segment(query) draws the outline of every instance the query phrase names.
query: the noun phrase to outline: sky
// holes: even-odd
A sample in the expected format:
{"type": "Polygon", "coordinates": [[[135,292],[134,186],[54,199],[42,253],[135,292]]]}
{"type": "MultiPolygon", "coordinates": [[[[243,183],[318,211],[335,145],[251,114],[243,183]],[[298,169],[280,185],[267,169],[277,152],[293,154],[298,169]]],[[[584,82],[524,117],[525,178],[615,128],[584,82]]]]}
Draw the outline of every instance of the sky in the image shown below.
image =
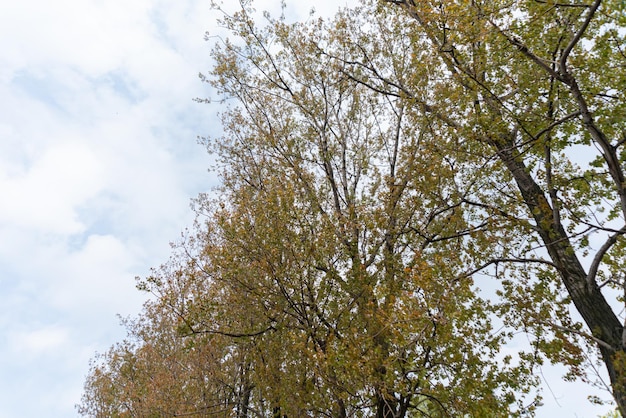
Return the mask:
{"type": "MultiPolygon", "coordinates": [[[[210,44],[204,40],[205,32],[218,33],[209,0],[24,0],[16,1],[0,0],[0,227],[0,418],[77,417],[74,405],[79,402],[91,358],[126,336],[117,316],[136,316],[147,296],[136,290],[134,277],[144,275],[168,258],[170,245],[193,220],[189,199],[216,186],[218,179],[208,171],[212,159],[197,141],[197,136],[219,136],[218,104],[198,104],[192,99],[212,95],[197,75],[210,68],[210,44]]],[[[544,380],[549,385],[539,417],[594,417],[608,408],[594,408],[585,398],[592,392],[587,385],[561,383],[562,370],[545,367],[544,380]]],[[[330,14],[341,2],[329,0],[287,0],[288,14],[304,17],[313,5],[320,14],[330,14]]],[[[278,11],[278,0],[257,1],[259,10],[278,11]]]]}

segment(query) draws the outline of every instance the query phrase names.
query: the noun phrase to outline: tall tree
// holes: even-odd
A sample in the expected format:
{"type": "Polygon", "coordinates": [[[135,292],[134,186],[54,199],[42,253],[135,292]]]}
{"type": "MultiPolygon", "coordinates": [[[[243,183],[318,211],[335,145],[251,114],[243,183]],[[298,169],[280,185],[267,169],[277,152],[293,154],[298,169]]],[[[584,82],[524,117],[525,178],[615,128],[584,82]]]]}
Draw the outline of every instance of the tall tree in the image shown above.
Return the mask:
{"type": "Polygon", "coordinates": [[[105,356],[88,377],[82,412],[88,414],[163,413],[215,413],[243,416],[503,416],[531,414],[537,402],[522,403],[536,381],[533,367],[545,360],[569,364],[572,377],[585,377],[581,352],[592,345],[606,365],[617,405],[624,416],[624,332],[611,298],[624,290],[625,192],[623,181],[624,143],[624,5],[619,2],[559,3],[538,1],[420,2],[413,0],[371,1],[339,13],[333,20],[291,24],[265,15],[266,25],[258,27],[249,2],[241,2],[241,12],[223,15],[222,24],[235,37],[214,47],[215,68],[207,78],[230,105],[222,114],[225,136],[206,143],[221,159],[223,183],[216,200],[202,195],[196,203],[200,221],[173,261],[141,284],[157,295],[157,302],[133,329],[141,337],[135,346],[121,345],[105,356]],[[531,347],[513,359],[501,354],[512,330],[528,332],[531,347]],[[153,378],[152,363],[185,365],[175,379],[153,378]],[[569,318],[573,303],[588,328],[569,318]],[[478,290],[473,281],[478,277],[488,286],[478,290]],[[163,401],[167,392],[184,402],[163,401]],[[494,331],[492,322],[497,320],[503,331],[494,331]],[[194,361],[196,352],[212,353],[194,361]]]}
{"type": "Polygon", "coordinates": [[[516,245],[497,254],[493,262],[543,263],[559,280],[589,331],[561,324],[557,318],[531,316],[532,320],[556,331],[565,345],[582,334],[588,346],[596,347],[609,375],[613,395],[622,415],[626,417],[626,334],[618,314],[626,286],[625,274],[626,190],[624,175],[626,128],[624,89],[626,82],[626,15],[622,1],[451,1],[383,0],[372,11],[371,21],[379,22],[374,35],[396,50],[380,54],[361,43],[371,31],[356,24],[346,42],[354,44],[354,55],[336,58],[347,64],[352,78],[393,97],[401,97],[422,113],[439,119],[449,133],[485,160],[498,159],[493,172],[483,183],[486,192],[462,203],[488,211],[500,211],[514,223],[525,220],[531,227],[515,239],[516,245]],[[399,49],[407,45],[413,55],[411,77],[398,77],[390,68],[399,49]]]}
{"type": "MultiPolygon", "coordinates": [[[[526,391],[530,358],[514,369],[492,359],[505,335],[490,335],[490,305],[473,293],[469,259],[460,257],[467,236],[480,233],[486,224],[474,224],[459,204],[477,177],[461,178],[458,171],[476,165],[469,160],[446,161],[446,148],[457,146],[439,133],[438,121],[407,108],[405,100],[375,91],[346,73],[346,62],[335,58],[352,55],[354,46],[343,41],[344,30],[353,14],[341,15],[327,26],[322,20],[292,25],[268,17],[268,26],[258,28],[251,16],[252,11],[244,4],[241,12],[225,16],[222,23],[241,40],[218,45],[214,51],[213,86],[237,104],[222,114],[226,136],[209,144],[221,157],[225,167],[223,196],[228,203],[221,215],[219,242],[228,248],[229,261],[214,260],[211,266],[235,265],[238,283],[245,283],[242,289],[258,289],[263,277],[262,308],[273,313],[261,330],[279,327],[291,328],[289,336],[281,339],[295,345],[299,338],[306,338],[305,348],[323,359],[330,374],[319,380],[338,399],[334,414],[347,415],[345,404],[376,411],[376,416],[403,416],[416,406],[415,400],[434,399],[444,413],[509,414],[507,404],[515,399],[511,387],[526,391]],[[262,273],[241,274],[241,265],[264,269],[262,273]],[[276,301],[270,304],[268,295],[276,295],[276,301]],[[352,353],[347,359],[337,353],[352,353]]],[[[470,263],[481,263],[489,246],[479,241],[472,246],[476,257],[470,263]]],[[[410,66],[397,67],[398,76],[409,76],[410,66]]],[[[292,385],[283,385],[284,373],[276,385],[291,391],[292,385]]],[[[275,394],[275,398],[284,399],[290,394],[275,394]]]]}
{"type": "MultiPolygon", "coordinates": [[[[486,263],[492,248],[490,239],[468,241],[473,236],[491,236],[486,224],[496,227],[502,221],[497,217],[478,217],[461,205],[490,167],[479,167],[471,157],[448,159],[449,150],[458,148],[458,142],[441,133],[441,120],[418,111],[405,99],[374,90],[348,72],[352,67],[336,57],[348,57],[356,51],[343,37],[353,18],[368,16],[360,11],[346,13],[329,23],[317,19],[304,25],[269,19],[266,26],[258,28],[246,3],[238,13],[224,16],[222,23],[236,38],[214,48],[215,68],[209,80],[233,105],[223,112],[224,137],[207,141],[211,151],[220,156],[223,180],[218,199],[201,196],[197,201],[198,225],[170,263],[140,284],[156,295],[156,305],[149,304],[134,333],[141,336],[136,346],[116,348],[91,370],[81,413],[90,414],[132,411],[141,417],[149,413],[209,415],[218,411],[239,416],[376,416],[382,418],[416,416],[507,416],[531,413],[536,402],[529,393],[537,381],[531,372],[539,357],[525,354],[513,361],[501,351],[511,333],[493,330],[493,312],[510,312],[505,305],[493,305],[476,293],[471,272],[486,263]],[[186,371],[171,379],[155,379],[150,367],[166,372],[169,355],[186,371]],[[168,356],[156,357],[174,334],[180,338],[168,356]],[[126,356],[124,373],[118,373],[118,351],[126,356]],[[197,388],[190,383],[205,372],[204,386],[197,388]],[[163,402],[165,394],[191,400],[163,402]],[[196,352],[213,353],[198,362],[196,352]]],[[[397,75],[410,78],[409,48],[397,57],[397,75]]],[[[548,291],[538,306],[553,312],[559,305],[548,291]]]]}

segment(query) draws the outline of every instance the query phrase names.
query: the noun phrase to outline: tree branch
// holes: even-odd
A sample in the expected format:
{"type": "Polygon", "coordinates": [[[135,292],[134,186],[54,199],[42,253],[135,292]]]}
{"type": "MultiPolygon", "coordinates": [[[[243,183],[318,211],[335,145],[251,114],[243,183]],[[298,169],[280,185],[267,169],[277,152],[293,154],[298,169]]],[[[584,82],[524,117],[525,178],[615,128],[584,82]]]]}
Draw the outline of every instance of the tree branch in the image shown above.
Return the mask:
{"type": "Polygon", "coordinates": [[[614,353],[616,347],[612,347],[612,346],[606,342],[600,339],[582,331],[555,324],[551,322],[541,320],[537,320],[538,324],[546,325],[564,332],[572,333],[591,340],[595,342],[599,345],[614,353]]]}
{"type": "Polygon", "coordinates": [[[551,130],[557,126],[570,120],[580,115],[581,111],[579,110],[574,112],[573,112],[554,122],[544,129],[537,134],[535,135],[535,139],[539,139],[542,135],[546,134],[551,131],[551,130]]]}
{"type": "Polygon", "coordinates": [[[532,52],[519,38],[509,35],[494,22],[490,18],[489,22],[493,27],[523,54],[526,56],[555,78],[563,82],[563,77],[556,71],[549,66],[546,61],[541,58],[532,52]]]}
{"type": "Polygon", "coordinates": [[[191,335],[198,334],[212,334],[225,336],[235,338],[253,337],[258,336],[270,331],[275,331],[276,329],[272,324],[266,328],[262,330],[253,332],[245,333],[232,332],[217,330],[200,330],[202,331],[191,329],[191,335]]]}
{"type": "Polygon", "coordinates": [[[553,7],[558,7],[579,8],[587,8],[591,7],[590,5],[586,4],[564,3],[554,3],[543,0],[535,0],[536,3],[545,4],[549,4],[553,7]]]}
{"type": "Polygon", "coordinates": [[[459,280],[463,278],[469,277],[477,273],[494,264],[505,263],[534,263],[547,265],[556,269],[559,269],[553,262],[546,260],[542,259],[526,258],[494,258],[471,270],[457,277],[455,280],[459,280]]]}
{"type": "Polygon", "coordinates": [[[596,276],[603,257],[607,252],[616,242],[618,238],[626,233],[626,225],[623,227],[608,238],[607,240],[600,248],[597,252],[593,260],[587,275],[587,283],[590,287],[595,281],[596,276]]]}
{"type": "Polygon", "coordinates": [[[591,7],[588,15],[576,34],[574,36],[561,55],[559,62],[559,67],[562,72],[567,72],[566,67],[566,62],[569,55],[573,49],[580,40],[591,21],[595,13],[600,5],[602,0],[596,0],[591,7]]]}

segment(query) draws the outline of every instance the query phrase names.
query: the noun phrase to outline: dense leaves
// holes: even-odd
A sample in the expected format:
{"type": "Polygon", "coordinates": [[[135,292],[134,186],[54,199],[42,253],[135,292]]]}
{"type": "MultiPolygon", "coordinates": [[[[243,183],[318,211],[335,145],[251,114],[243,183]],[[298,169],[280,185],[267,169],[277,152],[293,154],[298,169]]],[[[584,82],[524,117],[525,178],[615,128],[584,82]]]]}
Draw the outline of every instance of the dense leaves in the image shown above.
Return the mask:
{"type": "MultiPolygon", "coordinates": [[[[622,360],[625,348],[623,327],[606,296],[611,285],[621,289],[625,286],[623,240],[626,205],[623,167],[624,121],[624,2],[512,2],[464,3],[466,13],[460,13],[461,4],[450,2],[438,5],[407,0],[386,2],[397,10],[402,9],[414,34],[427,44],[421,49],[447,70],[443,87],[449,90],[424,99],[435,112],[463,116],[451,122],[456,132],[483,149],[484,154],[495,155],[514,179],[517,190],[497,206],[507,211],[514,207],[525,211],[531,218],[535,233],[520,235],[519,256],[526,258],[536,254],[535,247],[546,248],[540,254],[552,264],[569,297],[591,332],[585,337],[598,347],[609,374],[614,395],[622,414],[626,414],[622,360]],[[452,95],[456,99],[452,104],[445,100],[452,95]]],[[[564,344],[580,333],[578,327],[562,326],[542,314],[538,319],[554,328],[566,331],[564,344]]],[[[403,89],[415,96],[419,90],[405,82],[403,89]]],[[[491,189],[484,202],[497,195],[498,189],[491,189]]],[[[428,68],[421,78],[433,74],[428,68]]]]}
{"type": "Polygon", "coordinates": [[[624,12],[619,2],[559,3],[533,1],[429,2],[388,0],[345,10],[331,20],[314,19],[292,24],[266,15],[260,27],[247,1],[236,14],[223,13],[221,23],[233,36],[214,46],[215,67],[206,78],[228,105],[222,113],[224,136],[205,143],[220,158],[223,181],[218,193],[197,198],[198,223],[177,248],[170,262],[139,284],[156,295],[138,320],[127,324],[131,338],[95,360],[79,412],[92,416],[439,416],[504,416],[532,414],[538,402],[533,391],[535,366],[547,360],[570,366],[570,378],[588,379],[581,356],[592,345],[608,369],[617,406],[624,411],[624,353],[622,326],[605,295],[623,286],[626,191],[623,174],[624,110],[624,12]],[[507,344],[514,332],[526,332],[530,346],[513,354],[507,344]],[[577,308],[587,328],[569,318],[571,305],[577,308]]]}

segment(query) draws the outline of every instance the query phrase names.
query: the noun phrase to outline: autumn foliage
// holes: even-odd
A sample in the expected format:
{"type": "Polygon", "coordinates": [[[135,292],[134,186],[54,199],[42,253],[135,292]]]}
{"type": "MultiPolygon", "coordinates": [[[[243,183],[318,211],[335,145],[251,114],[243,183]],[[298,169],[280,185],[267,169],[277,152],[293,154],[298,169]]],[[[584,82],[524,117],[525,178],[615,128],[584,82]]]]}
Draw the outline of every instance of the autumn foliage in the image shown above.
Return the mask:
{"type": "Polygon", "coordinates": [[[537,367],[546,361],[568,365],[571,379],[593,380],[582,361],[591,353],[606,365],[617,406],[626,413],[623,328],[610,300],[624,287],[626,190],[624,175],[626,57],[623,2],[559,3],[536,1],[498,2],[387,0],[343,10],[330,20],[311,17],[304,23],[289,23],[283,18],[259,17],[247,1],[234,15],[222,11],[221,23],[232,35],[213,46],[214,69],[204,77],[226,104],[222,107],[223,137],[205,139],[209,150],[220,158],[220,190],[196,198],[197,223],[175,247],[172,259],[138,284],[155,295],[138,319],[126,322],[130,338],[94,359],[79,412],[97,417],[207,416],[290,417],[529,416],[539,404],[537,367]],[[524,332],[528,346],[512,350],[510,340],[524,332]],[[569,316],[573,306],[583,319],[580,324],[569,316]]]}

